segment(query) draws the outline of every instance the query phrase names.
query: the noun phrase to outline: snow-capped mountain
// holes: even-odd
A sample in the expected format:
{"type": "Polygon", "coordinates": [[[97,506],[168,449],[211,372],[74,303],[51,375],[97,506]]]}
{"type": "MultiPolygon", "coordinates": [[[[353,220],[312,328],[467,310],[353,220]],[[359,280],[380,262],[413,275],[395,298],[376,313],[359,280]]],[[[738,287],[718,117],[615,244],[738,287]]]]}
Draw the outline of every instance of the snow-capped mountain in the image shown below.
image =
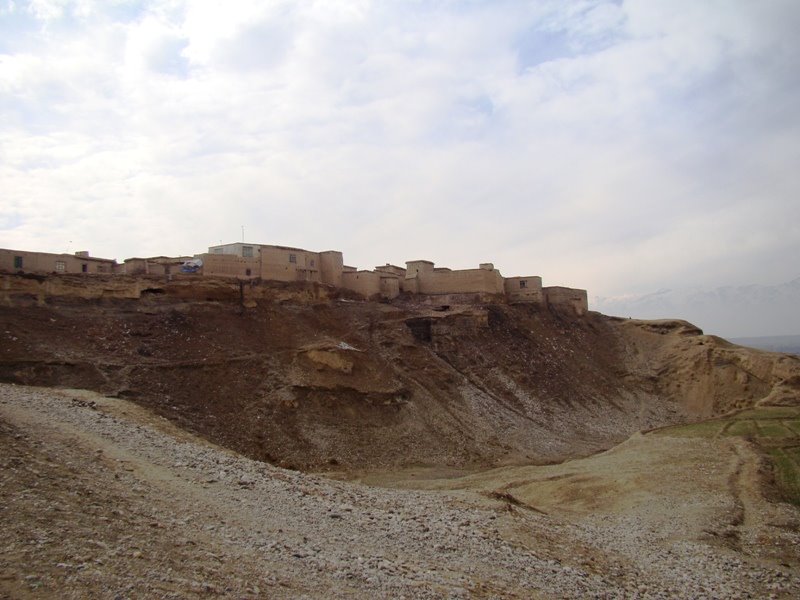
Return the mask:
{"type": "Polygon", "coordinates": [[[728,337],[778,336],[800,334],[800,277],[786,283],[775,285],[758,285],[726,286],[713,289],[702,288],[664,289],[646,295],[629,295],[613,297],[595,297],[591,299],[590,308],[606,314],[627,317],[650,319],[665,318],[678,318],[693,322],[707,333],[728,337]]]}

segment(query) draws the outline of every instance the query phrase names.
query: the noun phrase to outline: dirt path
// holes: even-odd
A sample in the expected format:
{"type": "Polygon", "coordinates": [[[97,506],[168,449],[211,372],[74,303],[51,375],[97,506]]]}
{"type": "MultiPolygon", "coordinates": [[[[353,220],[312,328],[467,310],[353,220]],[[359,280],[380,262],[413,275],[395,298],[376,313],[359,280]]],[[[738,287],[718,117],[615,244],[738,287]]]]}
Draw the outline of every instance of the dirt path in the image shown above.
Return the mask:
{"type": "Polygon", "coordinates": [[[765,594],[797,594],[800,569],[800,513],[788,504],[767,502],[761,493],[762,459],[749,443],[740,438],[697,438],[636,435],[614,449],[595,456],[551,466],[510,467],[461,476],[437,477],[436,471],[416,470],[362,475],[361,480],[376,485],[446,491],[453,494],[475,493],[506,500],[510,506],[551,517],[581,528],[589,545],[603,548],[629,570],[640,569],[643,575],[638,584],[648,594],[681,578],[702,573],[713,582],[715,569],[728,570],[737,577],[750,577],[764,569],[765,594]]]}
{"type": "MultiPolygon", "coordinates": [[[[644,439],[605,454],[618,459],[594,470],[576,463],[516,472],[508,470],[507,493],[520,503],[516,506],[480,493],[501,479],[496,473],[476,475],[448,491],[392,490],[334,481],[276,468],[247,459],[196,438],[131,403],[83,392],[0,385],[0,598],[114,598],[259,597],[392,598],[491,597],[545,598],[701,596],[727,598],[775,595],[790,597],[800,588],[796,560],[783,565],[764,555],[720,544],[716,536],[692,537],[695,521],[726,514],[727,506],[698,508],[686,527],[675,527],[688,497],[681,492],[648,509],[642,505],[660,492],[648,488],[645,458],[625,475],[619,456],[641,455],[644,439]],[[524,508],[528,502],[549,515],[524,508]],[[611,484],[615,464],[620,476],[611,484]]],[[[745,527],[750,527],[747,513],[764,509],[756,491],[740,483],[745,527]]],[[[709,487],[725,477],[726,457],[710,464],[709,487]]],[[[665,449],[678,457],[677,471],[684,467],[676,443],[665,449]]],[[[786,542],[798,543],[798,535],[787,529],[786,542]]],[[[750,474],[746,459],[739,474],[750,474]]]]}

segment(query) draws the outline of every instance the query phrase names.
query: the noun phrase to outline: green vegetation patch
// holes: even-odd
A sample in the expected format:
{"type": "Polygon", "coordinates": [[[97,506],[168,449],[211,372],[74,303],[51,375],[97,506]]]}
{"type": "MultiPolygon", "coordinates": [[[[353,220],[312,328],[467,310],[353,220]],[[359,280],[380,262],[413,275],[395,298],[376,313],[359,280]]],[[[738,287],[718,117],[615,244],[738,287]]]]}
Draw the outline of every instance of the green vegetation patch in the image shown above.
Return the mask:
{"type": "Polygon", "coordinates": [[[746,437],[756,445],[760,451],[768,456],[771,462],[776,484],[783,499],[800,507],[800,407],[758,407],[741,412],[737,414],[692,424],[669,427],[653,432],[654,435],[661,435],[687,437],[746,437]]]}
{"type": "Polygon", "coordinates": [[[761,420],[758,421],[759,437],[779,438],[796,437],[793,431],[783,426],[783,424],[779,421],[767,421],[761,420]]]}
{"type": "Polygon", "coordinates": [[[796,505],[800,506],[800,448],[777,448],[773,449],[768,452],[773,462],[776,482],[786,500],[796,505]]]}
{"type": "Polygon", "coordinates": [[[783,419],[800,418],[800,410],[796,407],[758,407],[740,412],[733,416],[734,419],[756,419],[760,420],[769,419],[783,419]]]}
{"type": "Polygon", "coordinates": [[[751,420],[736,420],[725,430],[724,435],[729,436],[734,436],[751,437],[756,436],[760,433],[755,422],[751,420]]]}
{"type": "Polygon", "coordinates": [[[800,436],[800,419],[786,421],[784,421],[783,424],[790,429],[796,434],[794,435],[800,436]]]}

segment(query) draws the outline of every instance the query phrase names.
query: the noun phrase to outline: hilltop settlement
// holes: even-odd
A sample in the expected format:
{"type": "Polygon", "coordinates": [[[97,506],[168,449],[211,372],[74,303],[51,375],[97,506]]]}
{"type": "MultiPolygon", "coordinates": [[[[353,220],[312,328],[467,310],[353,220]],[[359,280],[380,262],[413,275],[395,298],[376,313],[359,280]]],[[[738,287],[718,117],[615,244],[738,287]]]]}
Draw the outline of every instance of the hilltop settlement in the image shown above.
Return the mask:
{"type": "Polygon", "coordinates": [[[292,247],[237,242],[209,247],[207,252],[193,256],[169,257],[129,258],[120,263],[113,259],[91,257],[87,251],[65,254],[0,249],[0,271],[19,273],[162,275],[168,278],[177,274],[187,274],[202,277],[293,282],[297,281],[314,282],[352,291],[367,299],[393,299],[404,293],[433,298],[441,304],[505,300],[511,303],[529,303],[562,309],[582,315],[588,311],[587,290],[555,286],[543,287],[541,276],[523,276],[505,277],[490,263],[481,263],[478,268],[456,270],[437,266],[429,260],[407,260],[405,268],[387,263],[368,271],[344,264],[342,252],[334,250],[318,252],[292,247]]]}

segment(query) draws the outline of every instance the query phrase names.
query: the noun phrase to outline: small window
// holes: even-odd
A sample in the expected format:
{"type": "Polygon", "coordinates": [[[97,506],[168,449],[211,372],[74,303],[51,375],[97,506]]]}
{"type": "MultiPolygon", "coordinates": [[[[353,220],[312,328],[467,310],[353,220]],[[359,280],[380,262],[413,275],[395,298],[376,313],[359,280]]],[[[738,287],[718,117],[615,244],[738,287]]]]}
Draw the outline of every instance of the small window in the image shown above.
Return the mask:
{"type": "Polygon", "coordinates": [[[289,254],[289,262],[291,263],[295,263],[297,262],[297,258],[295,254],[289,254]]]}
{"type": "Polygon", "coordinates": [[[246,258],[250,258],[253,257],[253,247],[249,246],[243,246],[242,249],[242,256],[246,258]]]}
{"type": "Polygon", "coordinates": [[[520,280],[519,283],[519,287],[522,288],[526,288],[527,286],[527,281],[525,280],[520,280]]]}
{"type": "Polygon", "coordinates": [[[247,268],[245,272],[246,274],[246,276],[251,276],[251,269],[249,268],[247,268]]]}
{"type": "Polygon", "coordinates": [[[66,265],[65,261],[55,261],[55,271],[59,273],[64,273],[66,270],[66,265]]]}
{"type": "Polygon", "coordinates": [[[312,259],[310,261],[310,267],[314,267],[315,265],[315,261],[316,260],[312,259]]]}
{"type": "Polygon", "coordinates": [[[224,250],[223,248],[213,248],[213,254],[223,254],[224,250]]]}
{"type": "Polygon", "coordinates": [[[14,268],[17,269],[22,269],[23,267],[23,257],[21,256],[14,256],[14,268]]]}
{"type": "Polygon", "coordinates": [[[88,264],[84,263],[81,265],[81,269],[83,273],[87,273],[88,271],[88,264]]]}

